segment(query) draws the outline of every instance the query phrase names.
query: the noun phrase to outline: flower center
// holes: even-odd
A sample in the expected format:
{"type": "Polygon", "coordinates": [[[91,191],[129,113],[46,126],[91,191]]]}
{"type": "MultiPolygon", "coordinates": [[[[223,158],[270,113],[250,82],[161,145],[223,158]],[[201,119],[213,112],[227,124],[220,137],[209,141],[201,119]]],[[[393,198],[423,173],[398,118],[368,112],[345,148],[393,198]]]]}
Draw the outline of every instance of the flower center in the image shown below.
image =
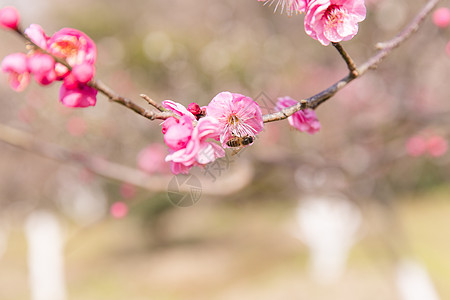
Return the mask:
{"type": "Polygon", "coordinates": [[[78,63],[80,53],[80,49],[83,43],[83,41],[74,36],[70,36],[55,42],[50,46],[55,54],[62,57],[66,59],[69,64],[73,65],[78,63]]]}
{"type": "Polygon", "coordinates": [[[328,28],[335,28],[340,24],[342,24],[344,19],[347,14],[347,13],[346,9],[340,6],[333,4],[328,7],[324,15],[325,20],[326,18],[326,23],[328,28]]]}
{"type": "Polygon", "coordinates": [[[239,122],[239,118],[235,115],[230,115],[228,121],[228,122],[231,126],[235,126],[238,125],[239,122]]]}

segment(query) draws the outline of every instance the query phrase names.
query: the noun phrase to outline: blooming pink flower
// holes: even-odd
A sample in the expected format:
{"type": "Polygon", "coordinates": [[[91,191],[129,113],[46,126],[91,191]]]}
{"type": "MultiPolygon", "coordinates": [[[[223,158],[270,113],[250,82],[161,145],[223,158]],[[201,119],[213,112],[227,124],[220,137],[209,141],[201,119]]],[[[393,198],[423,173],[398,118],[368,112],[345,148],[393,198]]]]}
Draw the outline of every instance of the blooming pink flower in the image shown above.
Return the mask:
{"type": "Polygon", "coordinates": [[[86,85],[79,85],[75,88],[71,89],[68,88],[63,84],[60,89],[60,93],[59,97],[63,105],[70,107],[84,107],[93,106],[96,104],[96,100],[97,90],[86,85]]]}
{"type": "Polygon", "coordinates": [[[450,25],[450,9],[446,7],[441,7],[434,11],[432,18],[433,22],[437,27],[444,28],[450,25]]]}
{"type": "Polygon", "coordinates": [[[306,33],[324,45],[327,45],[331,42],[347,41],[354,37],[358,31],[358,23],[364,20],[366,16],[366,9],[364,4],[364,0],[310,0],[307,5],[306,13],[304,21],[306,33]]]}
{"type": "MultiPolygon", "coordinates": [[[[292,13],[301,13],[305,12],[305,8],[306,6],[307,0],[277,0],[277,3],[275,7],[276,12],[277,8],[281,6],[281,12],[286,11],[286,13],[290,16],[294,14],[292,13]]],[[[257,1],[264,2],[266,3],[264,4],[271,3],[268,5],[272,5],[275,1],[276,0],[259,0],[257,1]]]]}
{"type": "Polygon", "coordinates": [[[406,143],[406,150],[409,155],[413,157],[417,157],[423,155],[427,150],[427,142],[424,137],[420,136],[419,134],[408,139],[406,143]]]}
{"type": "Polygon", "coordinates": [[[97,51],[95,43],[84,33],[78,30],[70,28],[63,28],[54,34],[48,41],[48,48],[49,52],[56,56],[63,58],[72,66],[78,65],[84,63],[95,64],[97,56],[97,51]]]}
{"type": "Polygon", "coordinates": [[[47,50],[47,42],[49,38],[45,33],[41,26],[37,24],[32,24],[25,30],[25,34],[37,45],[41,48],[45,50],[47,50]]]}
{"type": "Polygon", "coordinates": [[[11,6],[8,6],[1,9],[0,10],[0,25],[5,28],[10,29],[16,30],[18,28],[18,24],[20,19],[20,17],[19,13],[16,8],[11,6]]]}
{"type": "Polygon", "coordinates": [[[446,139],[441,136],[437,135],[433,135],[428,139],[426,143],[426,147],[428,151],[429,154],[434,157],[438,157],[442,156],[447,152],[448,148],[448,144],[446,139]]]}
{"type": "Polygon", "coordinates": [[[220,139],[223,147],[227,147],[226,142],[234,137],[241,137],[250,136],[255,137],[263,128],[263,120],[261,110],[258,104],[250,98],[239,94],[227,92],[222,92],[215,96],[206,108],[207,116],[215,118],[219,121],[217,130],[219,134],[216,138],[220,139]]]}
{"type": "Polygon", "coordinates": [[[191,138],[193,127],[192,120],[187,116],[182,116],[179,121],[174,124],[167,129],[164,135],[164,140],[167,146],[173,150],[176,151],[186,147],[187,144],[191,138]]]}
{"type": "MultiPolygon", "coordinates": [[[[306,109],[295,112],[292,116],[288,117],[289,124],[298,130],[302,132],[306,132],[310,134],[313,134],[319,131],[321,127],[321,125],[317,118],[315,111],[311,109],[306,109]]],[[[276,109],[280,111],[284,108],[292,106],[298,104],[297,101],[289,97],[278,98],[278,101],[276,105],[276,109]]]]}
{"type": "Polygon", "coordinates": [[[213,142],[209,142],[208,139],[217,137],[219,133],[218,129],[219,121],[214,118],[208,117],[204,117],[199,120],[196,127],[194,127],[191,133],[191,137],[184,147],[177,150],[176,151],[172,149],[171,153],[166,157],[166,161],[171,162],[171,171],[176,174],[183,173],[187,174],[190,168],[196,165],[205,165],[225,155],[225,150],[213,142]]]}
{"type": "Polygon", "coordinates": [[[95,72],[95,69],[93,65],[87,63],[83,63],[73,67],[72,72],[71,72],[77,82],[84,84],[88,83],[93,77],[95,72]]]}
{"type": "Polygon", "coordinates": [[[158,173],[165,173],[169,170],[167,164],[165,161],[165,156],[167,155],[167,151],[165,147],[161,144],[156,143],[149,145],[145,148],[140,151],[137,158],[137,164],[140,169],[149,174],[158,173]]]}
{"type": "Polygon", "coordinates": [[[16,53],[8,55],[4,58],[1,64],[1,70],[6,73],[9,73],[9,80],[11,88],[18,92],[22,91],[26,88],[29,83],[30,79],[30,75],[28,71],[28,58],[25,54],[21,53],[16,53]]]}

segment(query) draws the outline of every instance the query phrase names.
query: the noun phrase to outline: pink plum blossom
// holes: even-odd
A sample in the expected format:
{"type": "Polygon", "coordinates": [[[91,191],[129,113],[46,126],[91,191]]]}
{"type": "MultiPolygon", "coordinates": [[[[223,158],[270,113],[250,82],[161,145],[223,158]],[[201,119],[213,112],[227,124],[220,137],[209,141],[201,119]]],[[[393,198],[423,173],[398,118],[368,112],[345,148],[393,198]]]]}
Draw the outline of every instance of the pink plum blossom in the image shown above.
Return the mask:
{"type": "Polygon", "coordinates": [[[50,84],[56,80],[55,63],[54,59],[50,56],[44,54],[36,53],[28,57],[28,65],[29,71],[33,74],[36,81],[42,85],[46,85],[50,84]]]}
{"type": "Polygon", "coordinates": [[[19,13],[15,7],[9,6],[3,7],[5,8],[0,9],[0,25],[5,28],[14,30],[18,29],[18,25],[20,20],[20,16],[19,13]]]}
{"type": "Polygon", "coordinates": [[[70,107],[84,107],[93,106],[96,104],[96,100],[97,90],[86,85],[80,85],[73,89],[69,89],[63,84],[60,89],[60,93],[59,97],[63,105],[70,107]]]}
{"type": "Polygon", "coordinates": [[[271,5],[276,1],[278,2],[277,3],[275,7],[275,12],[280,6],[281,8],[281,12],[286,11],[286,13],[290,16],[294,14],[301,13],[305,12],[305,8],[306,6],[307,0],[257,0],[260,2],[265,2],[265,4],[269,3],[269,5],[271,5]]]}
{"type": "Polygon", "coordinates": [[[263,120],[261,110],[258,104],[250,98],[240,94],[226,92],[222,92],[215,96],[206,108],[207,117],[212,117],[218,120],[218,131],[219,135],[216,138],[220,139],[223,147],[228,147],[226,143],[229,140],[234,137],[241,137],[250,136],[254,137],[263,130],[263,120]]]}
{"type": "Polygon", "coordinates": [[[174,124],[167,129],[164,135],[164,140],[167,146],[171,149],[175,151],[185,148],[187,144],[191,138],[193,127],[192,120],[186,115],[181,117],[179,121],[174,124]]]}
{"type": "MultiPolygon", "coordinates": [[[[313,134],[319,131],[321,127],[321,125],[317,118],[315,111],[311,109],[306,109],[295,112],[292,116],[288,117],[289,124],[293,127],[302,132],[306,132],[310,134],[313,134]]],[[[292,106],[298,104],[297,101],[289,97],[278,98],[278,101],[276,105],[276,109],[280,111],[284,108],[292,106]]]]}
{"type": "Polygon", "coordinates": [[[25,34],[37,45],[41,48],[45,50],[47,50],[47,42],[49,38],[45,33],[41,26],[37,24],[32,24],[25,30],[25,34]]]}
{"type": "Polygon", "coordinates": [[[444,28],[450,25],[450,9],[446,7],[441,7],[434,11],[432,18],[433,22],[437,27],[444,28]]]}
{"type": "MultiPolygon", "coordinates": [[[[190,138],[184,147],[177,150],[172,149],[170,154],[166,156],[166,161],[170,162],[172,172],[176,174],[182,173],[187,174],[190,168],[196,165],[205,165],[225,155],[224,149],[215,143],[208,141],[208,139],[215,138],[221,133],[218,131],[219,121],[214,118],[208,117],[204,117],[199,120],[196,127],[193,128],[190,138]]],[[[187,127],[178,129],[182,131],[180,135],[184,134],[187,127]]],[[[166,134],[170,132],[171,127],[166,134]]],[[[183,118],[187,119],[189,118],[185,117],[183,118]]]]}
{"type": "Polygon", "coordinates": [[[354,37],[358,31],[358,23],[364,20],[366,16],[366,9],[364,4],[364,0],[310,0],[307,5],[306,13],[304,21],[305,29],[306,33],[326,46],[331,42],[347,41],[354,37]]]}
{"type": "Polygon", "coordinates": [[[71,72],[77,82],[85,84],[89,82],[93,77],[95,72],[95,69],[93,65],[87,63],[83,63],[73,67],[72,72],[71,72]]]}
{"type": "Polygon", "coordinates": [[[9,80],[11,88],[16,91],[22,91],[26,88],[29,83],[30,79],[30,75],[28,71],[28,58],[25,54],[21,53],[14,53],[9,55],[4,58],[1,64],[1,70],[6,73],[9,73],[9,80]]]}
{"type": "Polygon", "coordinates": [[[71,67],[84,63],[95,64],[97,56],[97,51],[95,43],[84,33],[78,30],[70,28],[63,28],[54,34],[48,41],[48,50],[51,54],[65,59],[71,67]]]}
{"type": "Polygon", "coordinates": [[[166,100],[162,101],[162,106],[167,109],[171,110],[176,114],[179,116],[186,116],[190,118],[192,120],[196,120],[196,117],[181,104],[170,100],[166,100]]]}

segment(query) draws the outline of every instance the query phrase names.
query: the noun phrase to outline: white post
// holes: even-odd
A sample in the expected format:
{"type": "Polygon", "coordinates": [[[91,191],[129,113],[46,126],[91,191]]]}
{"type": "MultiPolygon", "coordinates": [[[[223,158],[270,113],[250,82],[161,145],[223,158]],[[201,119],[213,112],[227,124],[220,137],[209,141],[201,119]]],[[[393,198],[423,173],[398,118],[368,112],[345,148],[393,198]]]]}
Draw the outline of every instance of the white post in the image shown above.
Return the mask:
{"type": "Polygon", "coordinates": [[[361,215],[358,209],[345,198],[332,196],[324,197],[317,196],[302,201],[297,210],[297,220],[300,231],[299,238],[309,247],[310,255],[311,271],[314,279],[320,283],[326,284],[336,281],[342,274],[345,270],[348,254],[356,239],[356,234],[361,221],[361,215]]]}
{"type": "Polygon", "coordinates": [[[431,279],[426,269],[418,263],[414,261],[404,260],[398,264],[396,272],[396,283],[398,291],[402,300],[438,300],[440,299],[435,288],[431,279]]]}
{"type": "Polygon", "coordinates": [[[30,276],[31,300],[62,300],[66,299],[66,294],[63,261],[63,246],[61,228],[56,216],[49,212],[45,211],[35,211],[27,218],[25,226],[25,231],[28,244],[28,261],[30,276]]]}

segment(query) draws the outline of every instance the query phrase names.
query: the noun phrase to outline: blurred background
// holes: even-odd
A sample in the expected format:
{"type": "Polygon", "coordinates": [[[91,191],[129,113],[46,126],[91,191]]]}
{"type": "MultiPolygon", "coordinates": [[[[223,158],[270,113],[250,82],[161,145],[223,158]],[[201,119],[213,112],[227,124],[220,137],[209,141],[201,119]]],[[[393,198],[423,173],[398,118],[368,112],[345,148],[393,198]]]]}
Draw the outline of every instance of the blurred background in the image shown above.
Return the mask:
{"type": "MultiPolygon", "coordinates": [[[[350,299],[421,300],[450,299],[450,156],[447,150],[449,127],[450,29],[427,18],[419,32],[390,55],[377,69],[360,77],[316,110],[323,129],[318,134],[310,135],[291,130],[287,121],[266,124],[264,131],[251,147],[204,169],[192,170],[194,181],[175,182],[186,187],[191,204],[174,205],[168,195],[168,184],[174,179],[163,162],[166,153],[158,121],[151,122],[99,95],[96,107],[70,110],[58,102],[58,83],[44,89],[33,82],[22,94],[10,90],[5,73],[0,75],[0,141],[26,133],[45,145],[55,145],[100,161],[103,177],[75,162],[71,156],[56,161],[43,157],[38,150],[24,151],[1,141],[0,145],[0,300],[126,299],[350,299]]],[[[265,113],[272,112],[277,97],[288,96],[299,100],[314,95],[346,75],[347,67],[333,46],[325,47],[305,34],[302,15],[287,17],[255,0],[195,1],[136,0],[110,1],[4,0],[0,6],[15,5],[21,13],[23,28],[37,22],[49,35],[66,26],[85,31],[98,45],[97,76],[119,93],[145,106],[138,94],[144,93],[159,102],[168,98],[186,105],[195,101],[204,106],[220,91],[240,92],[257,100],[265,113]]],[[[342,44],[359,65],[375,53],[374,44],[390,39],[404,27],[426,2],[421,0],[366,0],[368,13],[355,39],[342,44]]],[[[25,50],[21,38],[9,32],[0,31],[0,57],[25,50]]]]}

